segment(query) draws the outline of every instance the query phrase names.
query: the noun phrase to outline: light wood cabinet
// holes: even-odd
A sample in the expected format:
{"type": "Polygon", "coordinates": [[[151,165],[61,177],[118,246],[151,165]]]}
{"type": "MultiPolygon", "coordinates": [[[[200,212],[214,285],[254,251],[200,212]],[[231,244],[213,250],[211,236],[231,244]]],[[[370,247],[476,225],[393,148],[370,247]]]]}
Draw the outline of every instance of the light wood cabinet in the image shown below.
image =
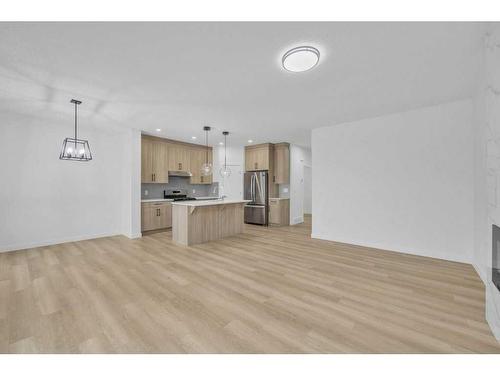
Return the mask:
{"type": "Polygon", "coordinates": [[[196,244],[220,239],[229,236],[233,236],[243,232],[244,226],[244,208],[245,202],[238,201],[233,203],[219,202],[215,202],[209,205],[199,206],[177,205],[173,205],[173,220],[172,237],[173,241],[188,246],[196,244]]]}
{"type": "Polygon", "coordinates": [[[153,159],[153,145],[151,140],[143,137],[141,140],[141,183],[150,183],[154,182],[152,159],[153,159]]]}
{"type": "Polygon", "coordinates": [[[289,226],[289,218],[290,214],[289,207],[289,199],[277,198],[269,198],[269,224],[273,225],[282,226],[289,226]]]}
{"type": "Polygon", "coordinates": [[[142,203],[141,208],[141,231],[149,231],[153,230],[164,229],[172,227],[172,206],[170,202],[151,202],[146,203],[142,203]]]}
{"type": "MultiPolygon", "coordinates": [[[[204,146],[181,142],[149,136],[143,136],[141,142],[141,183],[168,183],[169,179],[168,171],[174,171],[191,172],[193,176],[189,179],[191,184],[212,184],[213,180],[213,176],[201,176],[201,168],[206,159],[207,148],[204,146]]],[[[213,150],[211,146],[208,149],[208,161],[213,164],[213,150]]]]}
{"type": "Polygon", "coordinates": [[[177,144],[170,143],[168,150],[168,170],[173,171],[189,171],[190,167],[190,147],[185,145],[177,144]]]}
{"type": "Polygon", "coordinates": [[[167,170],[168,156],[167,145],[165,142],[157,141],[143,137],[141,141],[141,182],[146,183],[168,183],[168,168],[167,170]]]}
{"type": "MultiPolygon", "coordinates": [[[[206,147],[200,148],[192,148],[190,152],[190,171],[192,174],[190,181],[191,184],[211,184],[213,180],[213,174],[209,176],[202,176],[201,171],[202,165],[206,162],[207,158],[207,152],[206,147]]],[[[212,149],[211,146],[208,151],[208,162],[213,164],[212,149]]],[[[215,168],[212,172],[215,173],[215,168]]]]}
{"type": "Polygon", "coordinates": [[[274,145],[274,171],[273,182],[276,184],[289,184],[290,162],[290,152],[288,143],[280,143],[274,145]]]}
{"type": "Polygon", "coordinates": [[[270,160],[272,156],[272,144],[266,143],[266,144],[246,146],[245,151],[245,171],[269,170],[271,167],[270,160]]]}
{"type": "Polygon", "coordinates": [[[263,144],[255,145],[245,147],[245,171],[251,171],[268,170],[268,188],[269,196],[273,197],[278,195],[278,185],[274,183],[274,145],[270,143],[263,144]]]}

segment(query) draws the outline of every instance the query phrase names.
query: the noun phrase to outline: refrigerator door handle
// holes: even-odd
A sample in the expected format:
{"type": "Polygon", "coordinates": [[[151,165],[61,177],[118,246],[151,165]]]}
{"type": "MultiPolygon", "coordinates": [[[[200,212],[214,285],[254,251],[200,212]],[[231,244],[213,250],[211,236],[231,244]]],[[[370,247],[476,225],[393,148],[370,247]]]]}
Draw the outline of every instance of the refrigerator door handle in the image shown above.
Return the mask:
{"type": "Polygon", "coordinates": [[[252,202],[255,202],[255,174],[252,174],[251,177],[251,196],[252,202]]]}
{"type": "Polygon", "coordinates": [[[250,178],[250,198],[253,202],[253,175],[251,175],[250,178]]]}

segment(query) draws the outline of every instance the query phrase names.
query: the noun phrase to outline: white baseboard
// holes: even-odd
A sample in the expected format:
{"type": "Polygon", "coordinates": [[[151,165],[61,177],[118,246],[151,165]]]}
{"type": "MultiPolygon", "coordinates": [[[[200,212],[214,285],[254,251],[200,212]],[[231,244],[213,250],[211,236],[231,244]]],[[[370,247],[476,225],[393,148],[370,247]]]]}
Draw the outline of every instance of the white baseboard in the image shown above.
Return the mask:
{"type": "Polygon", "coordinates": [[[42,241],[29,243],[24,243],[12,244],[0,247],[0,253],[13,251],[46,246],[55,245],[63,243],[73,242],[86,240],[113,236],[122,235],[122,233],[102,233],[98,234],[86,235],[79,236],[65,237],[61,238],[42,241]]]}
{"type": "Polygon", "coordinates": [[[484,285],[487,285],[487,277],[482,268],[474,262],[472,262],[472,266],[473,266],[476,272],[479,276],[481,279],[484,285]]]}
{"type": "Polygon", "coordinates": [[[458,256],[443,256],[440,254],[433,254],[422,251],[423,252],[416,251],[413,249],[393,249],[389,246],[385,246],[378,244],[365,242],[355,241],[348,239],[334,238],[312,232],[310,237],[313,238],[335,242],[373,248],[382,250],[414,255],[419,256],[434,258],[463,263],[472,264],[471,259],[465,258],[458,256]]]}
{"type": "Polygon", "coordinates": [[[125,234],[123,235],[130,239],[135,239],[140,238],[142,237],[142,233],[140,231],[139,233],[131,234],[125,234]]]}

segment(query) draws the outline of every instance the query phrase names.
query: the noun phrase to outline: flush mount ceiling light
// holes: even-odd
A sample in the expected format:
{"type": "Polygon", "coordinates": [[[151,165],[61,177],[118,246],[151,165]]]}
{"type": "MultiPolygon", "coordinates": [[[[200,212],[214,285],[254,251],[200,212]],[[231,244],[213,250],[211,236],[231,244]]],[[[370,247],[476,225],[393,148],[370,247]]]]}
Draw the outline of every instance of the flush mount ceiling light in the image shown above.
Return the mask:
{"type": "Polygon", "coordinates": [[[291,72],[301,72],[306,71],[311,69],[318,64],[320,56],[319,50],[313,47],[309,46],[300,46],[291,49],[284,54],[282,60],[282,64],[284,69],[291,72]]]}
{"type": "Polygon", "coordinates": [[[59,159],[63,160],[84,161],[88,161],[92,160],[92,155],[90,149],[89,144],[87,140],[79,139],[77,137],[77,106],[83,102],[73,99],[69,102],[74,103],[75,117],[75,133],[74,138],[66,138],[64,139],[62,148],[59,159]]]}
{"type": "Polygon", "coordinates": [[[159,132],[162,130],[159,128],[157,128],[156,131],[159,132]]]}

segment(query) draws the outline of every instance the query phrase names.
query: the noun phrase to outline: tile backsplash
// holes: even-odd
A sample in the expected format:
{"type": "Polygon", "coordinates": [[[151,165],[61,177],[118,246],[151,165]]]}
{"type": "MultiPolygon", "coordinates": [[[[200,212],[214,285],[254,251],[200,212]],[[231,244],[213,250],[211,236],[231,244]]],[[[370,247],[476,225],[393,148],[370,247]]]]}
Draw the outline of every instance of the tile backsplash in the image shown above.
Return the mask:
{"type": "Polygon", "coordinates": [[[195,197],[218,196],[218,181],[208,185],[189,184],[189,178],[176,176],[169,176],[169,184],[147,183],[141,183],[141,199],[154,199],[163,198],[163,191],[167,189],[167,192],[171,190],[180,190],[186,193],[187,195],[195,197]]]}

